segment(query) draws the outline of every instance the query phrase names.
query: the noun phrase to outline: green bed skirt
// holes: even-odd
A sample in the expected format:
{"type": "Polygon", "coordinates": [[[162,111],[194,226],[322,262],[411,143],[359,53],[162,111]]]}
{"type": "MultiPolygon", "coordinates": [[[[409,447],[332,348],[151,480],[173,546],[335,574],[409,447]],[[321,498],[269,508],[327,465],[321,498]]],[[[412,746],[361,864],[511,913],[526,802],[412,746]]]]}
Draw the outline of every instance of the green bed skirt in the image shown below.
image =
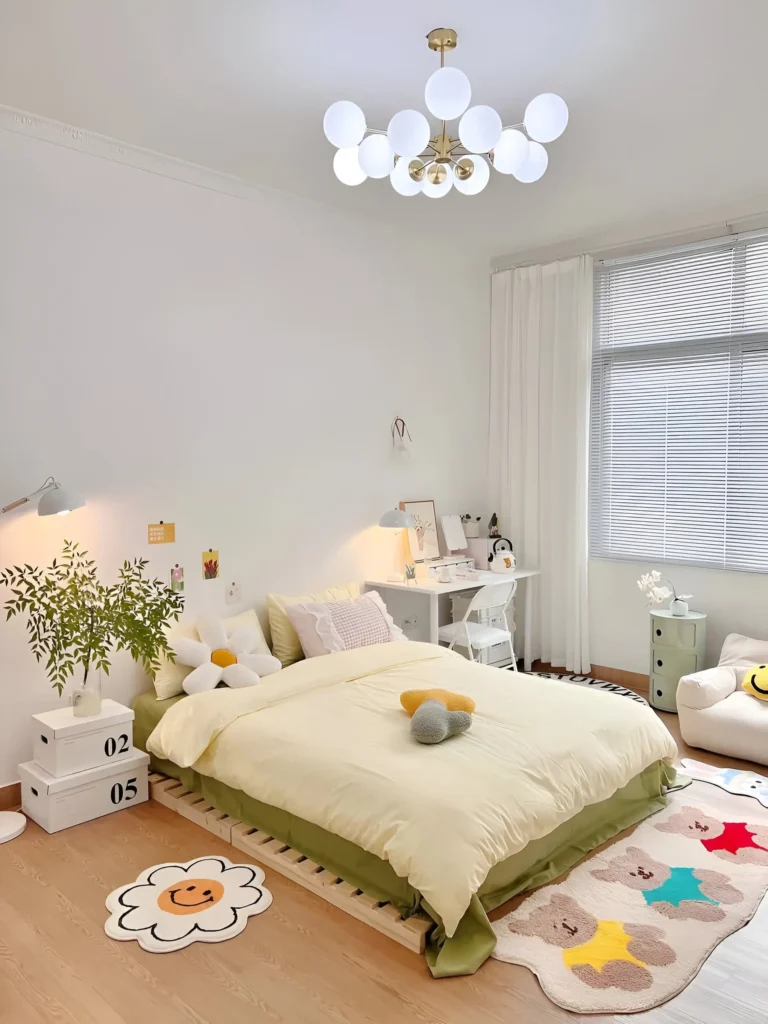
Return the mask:
{"type": "MultiPolygon", "coordinates": [[[[406,918],[421,907],[436,921],[429,936],[426,954],[429,967],[435,977],[473,974],[495,948],[496,939],[487,914],[524,890],[535,888],[555,879],[597,846],[667,805],[663,789],[674,782],[675,770],[661,761],[652,764],[606,801],[591,805],[544,837],[528,844],[523,850],[494,866],[471,902],[454,935],[447,939],[439,917],[407,880],[396,875],[389,863],[319,826],[260,801],[193,770],[151,756],[152,769],[178,779],[191,791],[197,792],[222,811],[274,836],[377,899],[393,903],[406,918]]],[[[167,709],[183,697],[159,701],[153,692],[141,694],[135,701],[134,744],[144,751],[148,737],[167,709]]]]}

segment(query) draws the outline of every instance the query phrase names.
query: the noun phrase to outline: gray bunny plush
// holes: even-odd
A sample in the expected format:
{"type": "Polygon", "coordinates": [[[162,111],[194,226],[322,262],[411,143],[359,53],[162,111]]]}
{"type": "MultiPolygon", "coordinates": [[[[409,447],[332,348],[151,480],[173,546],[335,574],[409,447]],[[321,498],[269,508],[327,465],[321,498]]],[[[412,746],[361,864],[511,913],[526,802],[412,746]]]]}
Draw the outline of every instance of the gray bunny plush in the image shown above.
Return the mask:
{"type": "Polygon", "coordinates": [[[425,744],[434,744],[439,743],[450,737],[458,735],[469,729],[472,719],[470,714],[464,711],[448,711],[443,703],[436,700],[427,700],[418,707],[411,719],[411,733],[418,742],[425,744]]]}

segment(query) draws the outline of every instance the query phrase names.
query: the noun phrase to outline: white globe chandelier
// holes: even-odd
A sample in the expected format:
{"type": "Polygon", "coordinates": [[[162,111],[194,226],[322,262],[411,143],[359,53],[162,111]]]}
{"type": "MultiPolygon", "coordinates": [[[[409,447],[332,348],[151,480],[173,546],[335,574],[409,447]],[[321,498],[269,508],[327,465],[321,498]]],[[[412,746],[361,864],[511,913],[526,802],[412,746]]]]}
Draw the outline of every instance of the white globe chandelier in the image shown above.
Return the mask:
{"type": "Polygon", "coordinates": [[[520,182],[531,183],[541,178],[548,166],[548,154],[544,144],[559,138],[568,124],[568,107],[562,98],[550,92],[534,97],[527,106],[522,123],[505,127],[495,109],[484,105],[469,106],[472,90],[467,76],[459,69],[445,66],[445,52],[457,46],[457,32],[442,27],[427,34],[429,48],[440,52],[440,67],[427,81],[424,100],[430,113],[442,123],[440,132],[433,135],[427,118],[417,110],[403,110],[393,116],[386,131],[368,128],[362,108],[344,99],[331,105],[325,113],[323,125],[326,137],[338,149],[333,160],[334,173],[343,184],[355,186],[369,178],[389,178],[394,190],[405,197],[420,193],[438,199],[454,188],[466,195],[479,194],[491,178],[489,164],[502,174],[510,174],[520,182]],[[446,122],[460,118],[457,139],[446,130],[446,122]]]}

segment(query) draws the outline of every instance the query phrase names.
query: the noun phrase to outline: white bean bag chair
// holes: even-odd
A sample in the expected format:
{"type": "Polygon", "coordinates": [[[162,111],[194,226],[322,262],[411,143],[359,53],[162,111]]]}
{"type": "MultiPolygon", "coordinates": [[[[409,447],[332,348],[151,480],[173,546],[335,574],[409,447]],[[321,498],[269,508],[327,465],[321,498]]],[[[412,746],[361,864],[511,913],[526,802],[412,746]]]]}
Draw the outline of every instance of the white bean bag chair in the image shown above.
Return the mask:
{"type": "Polygon", "coordinates": [[[768,641],[755,639],[737,634],[729,634],[724,642],[718,666],[682,677],[677,692],[677,702],[682,738],[691,746],[768,765],[768,701],[761,701],[740,688],[748,669],[768,661],[768,641]]]}

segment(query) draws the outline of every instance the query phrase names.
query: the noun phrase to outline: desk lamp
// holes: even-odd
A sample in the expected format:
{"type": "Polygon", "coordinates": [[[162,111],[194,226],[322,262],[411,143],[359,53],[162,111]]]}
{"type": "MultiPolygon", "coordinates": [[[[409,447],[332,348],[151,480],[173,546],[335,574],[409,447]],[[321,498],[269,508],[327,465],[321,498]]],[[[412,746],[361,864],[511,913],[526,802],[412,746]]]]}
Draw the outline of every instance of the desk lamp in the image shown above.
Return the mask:
{"type": "MultiPolygon", "coordinates": [[[[415,527],[415,520],[411,514],[398,508],[386,510],[380,519],[379,526],[385,528],[399,531],[400,530],[415,527]]],[[[395,572],[387,577],[388,581],[395,582],[402,582],[404,578],[401,568],[401,561],[398,551],[398,547],[396,544],[395,551],[395,572]]]]}

